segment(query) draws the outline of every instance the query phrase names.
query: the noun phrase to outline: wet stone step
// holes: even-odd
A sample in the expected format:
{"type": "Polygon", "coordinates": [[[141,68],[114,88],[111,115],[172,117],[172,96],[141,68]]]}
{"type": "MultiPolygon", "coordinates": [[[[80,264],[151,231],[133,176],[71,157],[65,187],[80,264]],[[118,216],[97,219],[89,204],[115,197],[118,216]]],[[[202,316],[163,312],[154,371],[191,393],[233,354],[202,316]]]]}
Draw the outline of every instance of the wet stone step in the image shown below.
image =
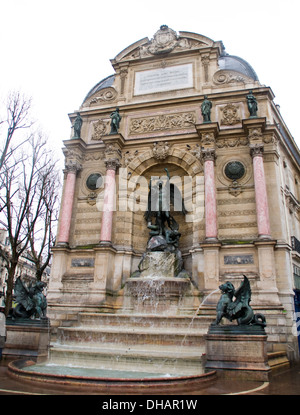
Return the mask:
{"type": "Polygon", "coordinates": [[[57,348],[51,351],[49,363],[55,365],[72,366],[99,368],[115,369],[122,370],[150,370],[157,373],[183,374],[198,374],[202,373],[203,361],[201,354],[197,355],[180,355],[177,353],[169,354],[154,354],[145,349],[144,353],[133,351],[116,350],[113,354],[111,350],[92,350],[91,348],[73,349],[63,348],[57,348]]]}
{"type": "Polygon", "coordinates": [[[199,332],[199,330],[181,331],[176,330],[170,331],[171,330],[166,331],[162,330],[161,331],[153,330],[130,330],[127,328],[106,328],[102,329],[98,328],[89,329],[83,328],[59,328],[58,330],[57,337],[58,341],[64,344],[71,342],[87,343],[91,342],[95,343],[96,342],[100,343],[104,342],[132,344],[146,344],[150,343],[161,344],[175,344],[179,345],[183,342],[187,345],[192,345],[201,344],[205,342],[204,336],[205,332],[199,332]]]}
{"type": "Polygon", "coordinates": [[[101,325],[118,326],[122,325],[131,326],[156,327],[188,327],[191,325],[194,327],[199,327],[203,326],[207,327],[213,321],[214,317],[204,316],[165,316],[143,315],[110,314],[90,313],[79,313],[79,325],[86,326],[97,326],[101,325]]]}

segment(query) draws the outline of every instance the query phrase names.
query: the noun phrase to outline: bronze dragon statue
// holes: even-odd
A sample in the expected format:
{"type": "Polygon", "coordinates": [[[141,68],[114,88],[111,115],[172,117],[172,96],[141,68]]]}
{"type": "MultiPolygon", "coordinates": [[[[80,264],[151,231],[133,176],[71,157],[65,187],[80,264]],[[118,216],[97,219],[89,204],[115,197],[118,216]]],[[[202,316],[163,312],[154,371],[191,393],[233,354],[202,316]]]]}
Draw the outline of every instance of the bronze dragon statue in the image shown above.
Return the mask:
{"type": "Polygon", "coordinates": [[[251,325],[256,324],[265,327],[266,325],[266,320],[264,315],[259,313],[254,314],[253,310],[250,305],[251,297],[251,287],[248,279],[244,274],[244,279],[238,289],[236,290],[231,282],[226,282],[218,287],[222,290],[222,294],[216,308],[217,314],[216,321],[212,324],[218,325],[223,317],[224,317],[231,321],[233,320],[237,320],[238,325],[251,325]]]}

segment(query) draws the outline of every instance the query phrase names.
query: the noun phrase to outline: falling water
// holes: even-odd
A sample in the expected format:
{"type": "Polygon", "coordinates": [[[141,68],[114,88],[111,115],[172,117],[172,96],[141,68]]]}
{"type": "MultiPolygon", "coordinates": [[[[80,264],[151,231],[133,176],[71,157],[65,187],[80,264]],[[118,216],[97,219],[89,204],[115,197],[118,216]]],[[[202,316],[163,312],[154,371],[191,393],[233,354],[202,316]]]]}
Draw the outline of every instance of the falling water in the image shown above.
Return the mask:
{"type": "Polygon", "coordinates": [[[201,306],[204,304],[207,299],[215,293],[219,291],[219,288],[218,288],[209,293],[203,300],[199,306],[194,314],[188,327],[187,332],[184,337],[181,343],[181,345],[182,347],[184,343],[187,336],[188,335],[193,323],[193,322],[199,311],[201,306]]]}

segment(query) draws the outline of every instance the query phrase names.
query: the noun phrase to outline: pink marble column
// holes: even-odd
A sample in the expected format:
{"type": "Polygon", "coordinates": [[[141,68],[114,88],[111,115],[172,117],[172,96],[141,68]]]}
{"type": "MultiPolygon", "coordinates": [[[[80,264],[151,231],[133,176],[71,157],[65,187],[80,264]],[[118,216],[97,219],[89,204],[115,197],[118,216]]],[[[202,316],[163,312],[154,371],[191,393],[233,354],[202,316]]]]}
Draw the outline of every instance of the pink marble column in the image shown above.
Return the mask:
{"type": "Polygon", "coordinates": [[[265,238],[270,239],[271,237],[269,216],[268,203],[265,178],[264,168],[263,161],[263,145],[256,144],[251,147],[250,151],[253,158],[253,162],[254,182],[255,190],[256,208],[257,216],[258,236],[261,240],[265,238]]]}
{"type": "Polygon", "coordinates": [[[116,169],[118,166],[118,160],[107,161],[106,165],[107,167],[105,180],[104,199],[102,215],[101,231],[100,240],[100,244],[110,244],[112,239],[112,228],[114,207],[115,187],[116,186],[115,181],[116,169]]]}
{"type": "Polygon", "coordinates": [[[216,195],[214,167],[215,151],[212,149],[206,149],[208,150],[203,150],[204,166],[205,195],[205,234],[206,240],[217,240],[217,218],[216,195]]]}
{"type": "Polygon", "coordinates": [[[57,245],[67,245],[69,242],[69,238],[73,206],[75,189],[77,169],[79,169],[74,165],[67,168],[67,174],[64,191],[62,203],[62,208],[61,213],[59,230],[57,238],[57,245]]]}

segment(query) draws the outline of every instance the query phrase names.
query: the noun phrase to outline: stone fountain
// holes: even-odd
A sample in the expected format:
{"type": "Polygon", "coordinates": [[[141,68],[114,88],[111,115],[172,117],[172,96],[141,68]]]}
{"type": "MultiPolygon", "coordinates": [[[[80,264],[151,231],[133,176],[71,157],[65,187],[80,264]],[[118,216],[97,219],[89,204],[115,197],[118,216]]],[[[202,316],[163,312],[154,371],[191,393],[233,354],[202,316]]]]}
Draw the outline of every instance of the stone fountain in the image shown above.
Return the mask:
{"type": "MultiPolygon", "coordinates": [[[[168,198],[174,203],[174,198],[179,197],[178,189],[169,183],[169,175],[167,170],[167,181],[160,180],[154,186],[150,180],[148,209],[145,214],[146,223],[150,233],[146,249],[136,270],[126,282],[123,308],[116,313],[79,313],[78,319],[71,327],[63,326],[58,328],[56,341],[51,344],[49,359],[44,365],[38,364],[22,367],[13,364],[9,369],[13,375],[31,379],[74,383],[91,383],[91,378],[99,388],[105,382],[113,388],[133,384],[136,392],[140,386],[144,392],[148,386],[152,391],[157,387],[160,391],[172,386],[172,390],[197,389],[214,379],[215,371],[205,371],[205,335],[212,320],[211,316],[197,316],[185,311],[193,309],[192,283],[188,272],[184,269],[182,256],[179,247],[180,234],[178,225],[167,206],[168,198]]],[[[185,209],[182,204],[181,214],[185,214],[185,209]]]]}

